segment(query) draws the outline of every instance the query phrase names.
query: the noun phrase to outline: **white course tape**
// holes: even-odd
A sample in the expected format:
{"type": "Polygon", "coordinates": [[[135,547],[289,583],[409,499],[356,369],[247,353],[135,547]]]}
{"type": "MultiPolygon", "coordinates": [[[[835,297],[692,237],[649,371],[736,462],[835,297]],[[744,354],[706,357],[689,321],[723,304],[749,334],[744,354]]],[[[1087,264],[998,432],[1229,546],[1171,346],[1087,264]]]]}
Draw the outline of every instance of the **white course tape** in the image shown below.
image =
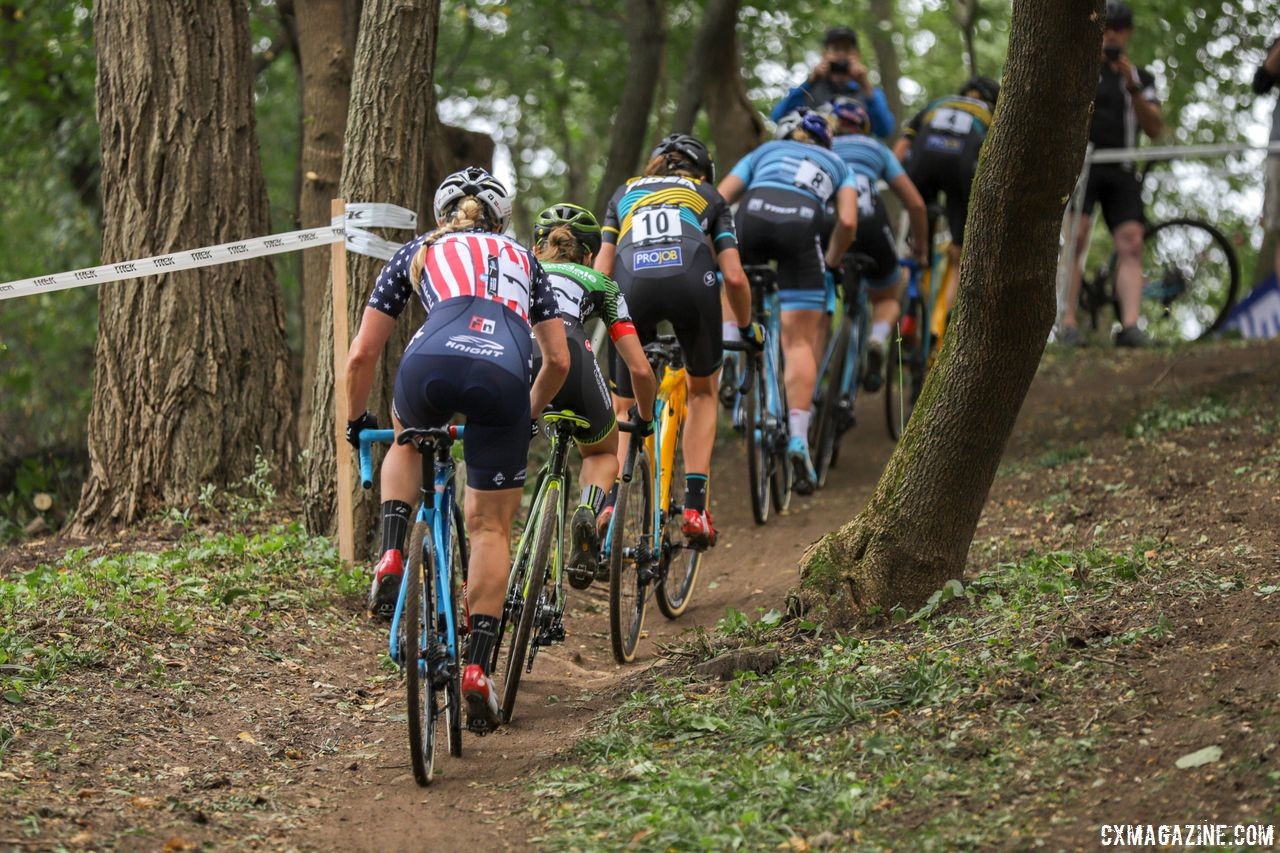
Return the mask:
{"type": "MultiPolygon", "coordinates": [[[[402,244],[384,240],[362,229],[348,227],[339,219],[329,226],[295,231],[255,238],[198,249],[180,251],[138,260],[127,261],[0,284],[0,300],[40,293],[169,273],[182,270],[211,266],[346,241],[349,250],[387,260],[402,244]]],[[[346,222],[359,222],[365,226],[410,229],[416,227],[416,213],[394,205],[378,203],[354,203],[347,206],[346,222]]]]}

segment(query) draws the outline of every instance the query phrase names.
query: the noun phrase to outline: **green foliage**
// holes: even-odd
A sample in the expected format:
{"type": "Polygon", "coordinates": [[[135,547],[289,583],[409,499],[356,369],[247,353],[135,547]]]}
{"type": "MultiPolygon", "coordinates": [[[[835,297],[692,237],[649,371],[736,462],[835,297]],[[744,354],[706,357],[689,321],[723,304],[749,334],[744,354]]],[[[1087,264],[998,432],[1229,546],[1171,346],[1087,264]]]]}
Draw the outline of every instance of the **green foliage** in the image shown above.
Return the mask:
{"type": "Polygon", "coordinates": [[[360,570],[345,567],[328,539],[307,536],[298,522],[253,535],[191,532],[170,550],[126,552],[90,557],[87,548],[68,551],[62,559],[0,580],[0,693],[8,702],[20,702],[27,691],[55,680],[70,668],[103,665],[109,657],[114,671],[158,686],[167,683],[164,658],[194,654],[203,636],[223,632],[261,632],[261,623],[307,615],[339,598],[358,595],[364,581],[360,570]]]}
{"type": "MultiPolygon", "coordinates": [[[[1093,550],[1035,555],[990,567],[965,586],[952,581],[916,617],[913,629],[857,639],[841,637],[784,649],[783,664],[766,678],[744,673],[722,690],[681,678],[667,678],[633,695],[608,718],[601,733],[579,744],[575,761],[534,783],[553,848],[615,850],[630,843],[648,849],[796,849],[793,838],[839,847],[893,847],[908,820],[914,845],[925,850],[1000,844],[1002,825],[1025,826],[1024,813],[1008,798],[991,798],[981,810],[954,809],[955,800],[977,791],[1056,789],[1063,767],[1094,762],[1095,742],[1076,734],[1077,720],[1052,716],[1073,680],[1084,685],[1098,676],[1067,638],[1084,614],[1106,611],[1116,594],[1127,594],[1160,568],[1149,552],[1117,553],[1093,550]],[[966,603],[960,608],[942,608],[946,598],[966,603]]],[[[1169,622],[1158,616],[1096,641],[1099,647],[1139,643],[1168,634],[1169,622]]],[[[718,628],[734,636],[750,628],[746,617],[730,611],[718,628]]],[[[1210,579],[1185,581],[1203,592],[1214,588],[1210,579]]]]}
{"type": "Polygon", "coordinates": [[[1205,397],[1193,403],[1181,407],[1164,400],[1159,400],[1141,414],[1125,433],[1130,437],[1149,437],[1194,426],[1211,425],[1238,416],[1240,409],[1212,397],[1205,397]]]}

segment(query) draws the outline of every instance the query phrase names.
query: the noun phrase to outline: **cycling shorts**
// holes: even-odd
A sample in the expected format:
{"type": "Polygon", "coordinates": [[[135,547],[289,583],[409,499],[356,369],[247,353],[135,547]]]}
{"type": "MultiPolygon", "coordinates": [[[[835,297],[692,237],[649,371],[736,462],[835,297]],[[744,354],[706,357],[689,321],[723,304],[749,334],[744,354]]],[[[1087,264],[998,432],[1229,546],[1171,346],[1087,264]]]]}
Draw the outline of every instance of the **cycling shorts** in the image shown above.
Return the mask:
{"type": "Polygon", "coordinates": [[[1086,215],[1091,215],[1095,207],[1101,202],[1104,219],[1110,232],[1126,222],[1146,223],[1141,191],[1141,181],[1133,170],[1120,164],[1103,164],[1091,168],[1086,185],[1082,211],[1086,215]]]}
{"type": "MultiPolygon", "coordinates": [[[[804,193],[771,187],[747,190],[738,208],[736,222],[743,265],[756,265],[776,262],[778,284],[784,310],[788,310],[788,291],[808,291],[820,294],[825,292],[825,267],[822,245],[822,234],[825,218],[823,208],[817,200],[804,193]]],[[[801,301],[808,301],[808,297],[795,297],[801,301]]]]}
{"type": "Polygon", "coordinates": [[[514,311],[493,300],[468,295],[447,300],[436,305],[407,347],[396,376],[392,411],[405,427],[430,428],[443,426],[459,413],[467,419],[463,447],[468,487],[480,490],[520,488],[525,481],[530,434],[529,373],[531,338],[529,326],[514,311]]]}
{"type": "MultiPolygon", "coordinates": [[[[611,398],[585,331],[579,323],[568,320],[564,322],[570,357],[570,369],[561,388],[551,402],[552,408],[560,410],[568,409],[589,421],[589,426],[575,430],[574,439],[581,444],[595,444],[605,439],[612,432],[616,425],[611,398]]],[[[535,340],[533,352],[533,371],[536,378],[541,366],[541,354],[535,340]]]]}
{"type": "Polygon", "coordinates": [[[938,133],[927,133],[914,141],[910,158],[906,167],[908,175],[927,204],[935,204],[940,194],[945,198],[944,208],[953,243],[958,246],[963,245],[965,224],[967,216],[971,186],[976,170],[981,140],[938,133]]]}
{"type": "MultiPolygon", "coordinates": [[[[636,256],[643,252],[656,252],[664,250],[629,247],[618,252],[621,263],[615,265],[615,278],[624,296],[641,342],[647,344],[656,340],[658,323],[665,320],[671,324],[681,348],[687,372],[694,377],[710,376],[720,368],[722,360],[722,342],[720,289],[710,248],[705,242],[681,241],[682,264],[663,275],[656,275],[653,268],[635,269],[636,256]]],[[[624,397],[634,397],[629,372],[621,358],[612,347],[612,371],[617,393],[624,397]]]]}
{"type": "MultiPolygon", "coordinates": [[[[877,194],[874,198],[874,210],[870,215],[860,211],[856,236],[848,252],[866,255],[874,261],[873,267],[862,271],[862,282],[871,290],[881,290],[896,285],[900,279],[897,248],[886,208],[882,199],[877,194]]],[[[847,264],[844,277],[844,288],[848,299],[850,285],[855,273],[847,264]]]]}

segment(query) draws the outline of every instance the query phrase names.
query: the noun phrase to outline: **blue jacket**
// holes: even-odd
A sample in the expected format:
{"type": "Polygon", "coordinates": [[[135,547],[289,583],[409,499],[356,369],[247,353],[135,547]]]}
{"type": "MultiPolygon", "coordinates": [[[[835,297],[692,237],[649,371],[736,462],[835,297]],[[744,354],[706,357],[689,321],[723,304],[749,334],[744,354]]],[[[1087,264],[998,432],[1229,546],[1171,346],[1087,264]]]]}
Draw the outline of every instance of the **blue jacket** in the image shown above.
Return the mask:
{"type": "MultiPolygon", "coordinates": [[[[887,139],[895,130],[895,120],[889,109],[883,93],[880,89],[873,89],[869,96],[864,97],[858,84],[850,80],[842,91],[837,91],[838,95],[847,95],[859,98],[866,105],[871,121],[873,135],[887,139]]],[[[807,81],[791,89],[787,96],[775,106],[770,116],[775,122],[785,115],[802,107],[816,108],[821,105],[815,98],[813,91],[814,86],[807,81]]],[[[823,84],[821,88],[829,91],[832,87],[828,81],[819,81],[823,84]]],[[[834,96],[823,100],[833,100],[834,96]]]]}

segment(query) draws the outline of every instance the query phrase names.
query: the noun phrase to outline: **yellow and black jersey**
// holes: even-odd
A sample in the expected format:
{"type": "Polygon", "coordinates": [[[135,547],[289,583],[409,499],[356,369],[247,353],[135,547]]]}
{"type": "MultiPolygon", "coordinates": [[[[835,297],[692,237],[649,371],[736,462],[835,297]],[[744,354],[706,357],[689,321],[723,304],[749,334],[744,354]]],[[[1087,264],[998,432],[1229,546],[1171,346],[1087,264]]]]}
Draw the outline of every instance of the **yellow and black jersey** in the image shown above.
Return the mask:
{"type": "Polygon", "coordinates": [[[632,246],[673,246],[687,240],[701,243],[710,236],[717,252],[738,247],[733,217],[728,205],[713,186],[700,180],[678,176],[633,177],[619,188],[609,203],[602,228],[602,241],[624,248],[632,246]]]}

